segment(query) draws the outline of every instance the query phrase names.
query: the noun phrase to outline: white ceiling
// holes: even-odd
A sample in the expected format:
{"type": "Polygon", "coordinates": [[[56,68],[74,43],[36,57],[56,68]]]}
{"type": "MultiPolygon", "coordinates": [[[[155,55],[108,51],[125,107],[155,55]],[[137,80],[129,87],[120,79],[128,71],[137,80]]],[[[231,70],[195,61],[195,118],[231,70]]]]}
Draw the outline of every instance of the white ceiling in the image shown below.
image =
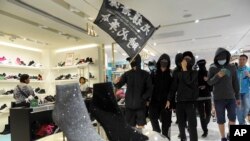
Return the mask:
{"type": "MultiPolygon", "coordinates": [[[[235,48],[250,49],[250,32],[244,39],[243,36],[250,28],[250,20],[249,16],[250,10],[250,0],[163,0],[117,0],[120,2],[140,12],[152,22],[156,26],[161,25],[161,28],[154,34],[146,48],[158,56],[164,52],[168,54],[173,58],[177,52],[182,52],[187,50],[191,50],[200,58],[206,58],[210,63],[213,59],[215,50],[219,47],[225,47],[232,51],[235,48]],[[200,23],[193,23],[197,19],[201,19],[200,23]],[[183,16],[191,13],[190,17],[184,18],[183,16]],[[152,45],[157,42],[156,46],[152,45]]],[[[16,19],[12,17],[7,16],[0,13],[0,31],[17,35],[49,43],[49,45],[43,45],[21,40],[16,40],[15,42],[31,46],[42,48],[54,48],[72,46],[90,43],[100,43],[111,44],[113,41],[108,35],[95,26],[95,27],[100,37],[91,37],[80,31],[38,14],[12,3],[7,0],[0,0],[0,10],[4,11],[17,16],[51,28],[80,38],[80,40],[70,39],[69,40],[60,35],[16,19]]],[[[95,18],[103,0],[64,0],[64,2],[68,3],[87,15],[87,17],[82,17],[61,6],[54,0],[21,0],[24,2],[63,20],[81,28],[86,29],[86,25],[88,17],[95,18]]],[[[115,49],[119,51],[116,54],[116,60],[123,60],[125,56],[120,55],[125,52],[118,47],[115,49]]],[[[106,50],[109,57],[111,50],[110,48],[106,50]]],[[[7,38],[0,36],[0,40],[7,40],[7,38]]],[[[158,57],[151,57],[156,59],[158,57]]]]}

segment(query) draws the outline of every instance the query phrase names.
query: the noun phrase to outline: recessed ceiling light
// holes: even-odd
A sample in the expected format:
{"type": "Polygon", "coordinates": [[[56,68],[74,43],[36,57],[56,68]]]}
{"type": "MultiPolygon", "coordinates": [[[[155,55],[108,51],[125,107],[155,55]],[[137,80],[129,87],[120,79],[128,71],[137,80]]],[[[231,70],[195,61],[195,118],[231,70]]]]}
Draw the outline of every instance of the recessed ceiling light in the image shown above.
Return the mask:
{"type": "Polygon", "coordinates": [[[94,21],[94,18],[93,17],[89,17],[88,20],[90,21],[94,21]]]}
{"type": "Polygon", "coordinates": [[[157,56],[155,54],[151,52],[150,55],[154,56],[152,57],[157,56]]]}
{"type": "Polygon", "coordinates": [[[194,57],[197,59],[200,57],[197,55],[194,57]]]}
{"type": "Polygon", "coordinates": [[[201,21],[198,19],[194,21],[196,22],[194,23],[199,23],[201,21]]]}
{"type": "Polygon", "coordinates": [[[126,53],[122,53],[123,56],[127,56],[127,54],[126,53]]]}
{"type": "Polygon", "coordinates": [[[119,51],[115,50],[113,51],[116,53],[119,51]]]}
{"type": "Polygon", "coordinates": [[[42,50],[40,49],[29,47],[16,44],[12,43],[4,42],[0,41],[0,45],[11,47],[23,49],[37,52],[42,52],[42,50]]]}
{"type": "Polygon", "coordinates": [[[71,51],[84,49],[97,47],[99,45],[97,44],[87,44],[89,45],[85,45],[73,47],[59,49],[55,51],[57,53],[71,51]]]}
{"type": "Polygon", "coordinates": [[[152,44],[155,46],[158,44],[155,42],[152,44]]]}

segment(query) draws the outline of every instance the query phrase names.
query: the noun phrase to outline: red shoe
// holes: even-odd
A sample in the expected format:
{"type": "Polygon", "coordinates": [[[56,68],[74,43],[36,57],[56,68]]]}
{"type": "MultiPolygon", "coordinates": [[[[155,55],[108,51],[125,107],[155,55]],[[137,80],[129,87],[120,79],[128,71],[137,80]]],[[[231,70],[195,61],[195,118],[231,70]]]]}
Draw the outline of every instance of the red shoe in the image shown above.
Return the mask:
{"type": "Polygon", "coordinates": [[[16,58],[16,64],[21,65],[22,64],[20,58],[16,58]]]}
{"type": "Polygon", "coordinates": [[[4,57],[0,57],[0,62],[2,62],[6,60],[7,59],[3,56],[4,57]]]}

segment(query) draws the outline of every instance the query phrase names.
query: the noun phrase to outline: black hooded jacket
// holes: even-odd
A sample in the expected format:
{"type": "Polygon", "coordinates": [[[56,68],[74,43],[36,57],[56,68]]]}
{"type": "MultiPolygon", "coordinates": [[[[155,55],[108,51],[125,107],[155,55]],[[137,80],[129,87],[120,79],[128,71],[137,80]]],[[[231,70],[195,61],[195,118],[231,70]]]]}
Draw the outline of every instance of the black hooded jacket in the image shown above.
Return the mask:
{"type": "Polygon", "coordinates": [[[127,88],[125,98],[126,108],[133,109],[138,109],[145,108],[146,104],[146,101],[151,97],[153,88],[152,81],[150,77],[149,73],[141,69],[140,64],[141,66],[141,58],[139,55],[135,58],[136,66],[136,70],[132,69],[124,73],[121,77],[120,81],[117,83],[115,85],[116,88],[120,88],[124,85],[127,84],[127,88]]]}
{"type": "Polygon", "coordinates": [[[239,84],[237,74],[237,70],[235,66],[236,65],[229,64],[231,56],[230,52],[223,48],[218,48],[215,54],[214,60],[214,64],[211,65],[209,71],[208,76],[209,80],[207,81],[209,85],[213,86],[213,90],[214,98],[215,100],[232,99],[239,99],[239,84]],[[218,62],[217,57],[222,54],[222,53],[227,55],[226,60],[228,61],[223,65],[219,65],[218,62]],[[221,78],[218,78],[220,77],[216,74],[222,69],[226,70],[226,75],[221,78]]]}
{"type": "Polygon", "coordinates": [[[208,73],[207,69],[206,68],[206,61],[204,60],[199,60],[197,63],[198,67],[199,65],[198,77],[199,93],[199,99],[197,100],[204,100],[211,99],[211,93],[212,87],[209,85],[208,84],[204,79],[204,77],[207,77],[208,73]]]}
{"type": "Polygon", "coordinates": [[[157,63],[157,69],[154,77],[153,84],[154,82],[154,87],[152,96],[151,101],[153,104],[154,102],[161,103],[166,103],[170,88],[172,82],[172,78],[170,68],[171,62],[170,57],[166,54],[162,54],[159,59],[157,63]],[[161,67],[160,63],[162,59],[166,59],[168,61],[167,70],[163,72],[162,72],[160,67],[161,67]]]}
{"type": "MultiPolygon", "coordinates": [[[[168,97],[168,100],[171,101],[175,98],[175,93],[176,95],[177,104],[179,102],[181,102],[196,101],[198,97],[199,93],[198,86],[198,72],[194,70],[192,70],[192,67],[187,67],[190,68],[186,71],[176,71],[175,76],[174,74],[173,82],[171,86],[170,93],[168,97]],[[177,95],[176,93],[177,91],[177,95]]],[[[183,58],[188,54],[192,59],[190,62],[189,66],[193,66],[195,61],[195,59],[192,53],[190,52],[184,52],[183,55],[182,59],[183,58]]]]}

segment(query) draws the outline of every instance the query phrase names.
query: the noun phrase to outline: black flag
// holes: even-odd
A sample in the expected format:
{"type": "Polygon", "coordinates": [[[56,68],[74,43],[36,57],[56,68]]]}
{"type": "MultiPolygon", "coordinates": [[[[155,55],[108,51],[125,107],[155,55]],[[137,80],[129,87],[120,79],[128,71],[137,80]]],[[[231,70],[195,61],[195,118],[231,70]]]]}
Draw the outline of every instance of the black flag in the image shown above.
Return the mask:
{"type": "Polygon", "coordinates": [[[136,11],[132,9],[130,9],[124,5],[120,3],[115,0],[103,0],[103,3],[98,15],[94,23],[99,26],[99,27],[110,35],[125,51],[131,58],[134,58],[143,48],[148,40],[152,35],[156,29],[149,20],[148,20],[142,15],[136,11]]]}

